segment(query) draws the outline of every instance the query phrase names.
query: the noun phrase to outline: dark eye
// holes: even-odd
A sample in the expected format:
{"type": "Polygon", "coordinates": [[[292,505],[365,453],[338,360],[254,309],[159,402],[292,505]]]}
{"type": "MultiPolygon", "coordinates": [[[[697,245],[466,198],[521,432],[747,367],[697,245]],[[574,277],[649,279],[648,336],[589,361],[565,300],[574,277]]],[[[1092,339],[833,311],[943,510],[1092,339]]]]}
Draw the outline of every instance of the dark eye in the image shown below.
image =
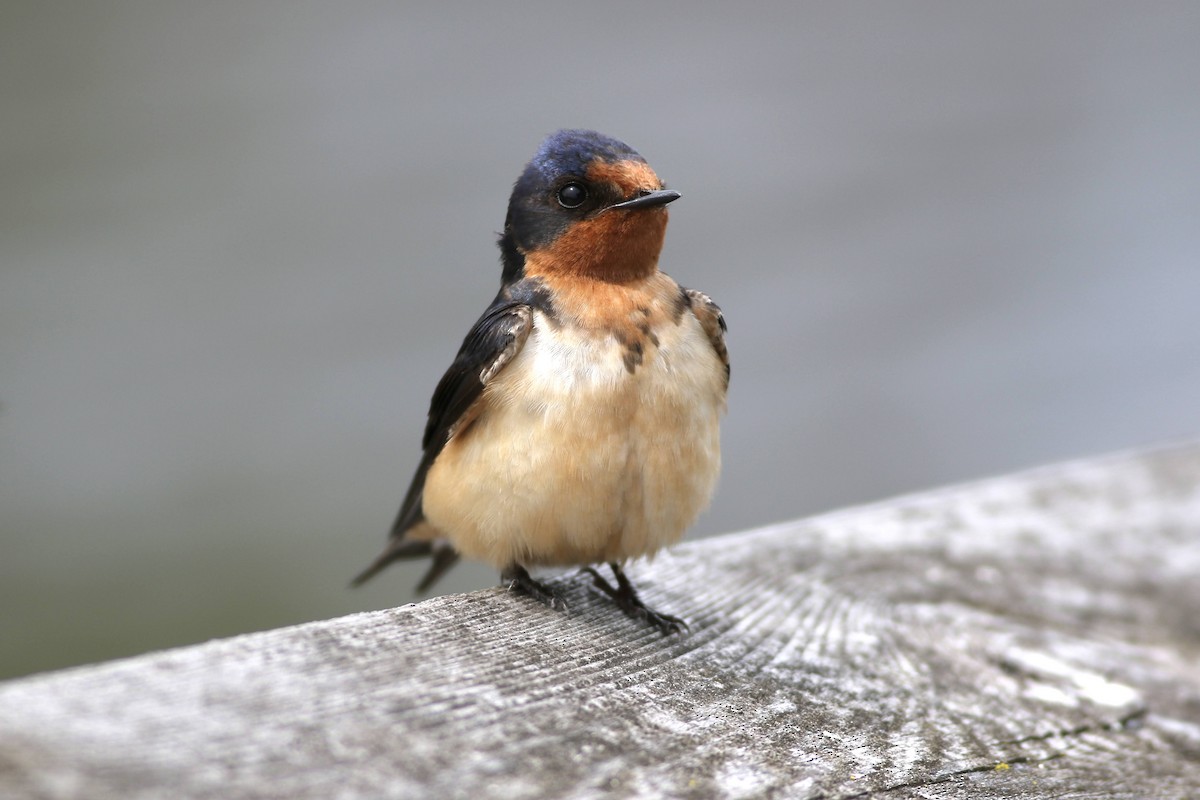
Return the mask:
{"type": "Polygon", "coordinates": [[[584,203],[587,198],[587,190],[583,185],[577,182],[572,182],[565,185],[558,190],[557,197],[559,204],[563,207],[569,209],[574,209],[579,207],[584,203]]]}

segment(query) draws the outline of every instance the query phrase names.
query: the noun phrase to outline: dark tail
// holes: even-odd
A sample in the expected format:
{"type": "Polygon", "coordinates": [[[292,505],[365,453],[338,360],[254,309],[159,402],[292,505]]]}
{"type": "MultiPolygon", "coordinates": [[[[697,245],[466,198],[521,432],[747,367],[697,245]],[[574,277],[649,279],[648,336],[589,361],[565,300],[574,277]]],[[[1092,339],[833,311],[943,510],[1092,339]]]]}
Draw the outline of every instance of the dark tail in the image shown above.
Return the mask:
{"type": "Polygon", "coordinates": [[[416,589],[417,593],[425,593],[443,575],[459,560],[460,554],[447,543],[439,542],[434,545],[432,562],[416,589]]]}
{"type": "Polygon", "coordinates": [[[460,556],[446,541],[411,540],[393,539],[385,549],[365,570],[355,577],[351,583],[352,588],[360,586],[393,562],[424,557],[432,557],[432,563],[417,587],[417,592],[424,593],[459,560],[460,556]]]}
{"type": "Polygon", "coordinates": [[[424,540],[414,540],[392,539],[382,553],[363,571],[352,580],[351,586],[356,587],[360,586],[393,562],[399,560],[406,560],[433,555],[433,542],[424,540]]]}

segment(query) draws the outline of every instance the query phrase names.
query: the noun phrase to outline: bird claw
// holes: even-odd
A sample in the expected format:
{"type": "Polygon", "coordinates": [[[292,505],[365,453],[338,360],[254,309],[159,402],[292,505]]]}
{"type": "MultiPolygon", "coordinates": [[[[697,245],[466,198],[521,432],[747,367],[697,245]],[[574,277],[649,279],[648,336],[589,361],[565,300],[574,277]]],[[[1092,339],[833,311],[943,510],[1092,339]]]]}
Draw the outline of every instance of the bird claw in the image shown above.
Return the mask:
{"type": "Polygon", "coordinates": [[[684,620],[673,615],[655,611],[643,605],[639,605],[632,608],[627,608],[618,604],[626,614],[632,617],[644,620],[660,631],[663,635],[667,636],[689,632],[690,628],[684,620]]]}
{"type": "Polygon", "coordinates": [[[615,605],[631,618],[647,621],[664,635],[672,635],[682,633],[690,630],[686,622],[679,617],[655,611],[644,604],[617,563],[610,564],[619,585],[614,587],[595,569],[589,566],[581,570],[592,576],[594,586],[613,600],[615,605]]]}
{"type": "Polygon", "coordinates": [[[556,593],[544,584],[533,579],[523,567],[515,566],[504,571],[501,579],[509,582],[508,591],[525,595],[556,611],[565,612],[569,610],[565,599],[556,593]]]}

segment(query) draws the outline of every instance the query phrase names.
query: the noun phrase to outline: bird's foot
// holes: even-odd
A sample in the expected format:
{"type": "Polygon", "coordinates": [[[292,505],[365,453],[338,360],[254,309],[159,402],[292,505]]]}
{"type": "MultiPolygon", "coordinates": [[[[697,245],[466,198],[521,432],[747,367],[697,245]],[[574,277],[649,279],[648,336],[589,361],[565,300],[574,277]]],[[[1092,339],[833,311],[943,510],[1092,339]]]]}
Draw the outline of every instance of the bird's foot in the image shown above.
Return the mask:
{"type": "Polygon", "coordinates": [[[609,565],[617,580],[617,587],[613,587],[597,570],[591,567],[586,567],[582,570],[591,575],[595,586],[611,598],[614,602],[627,616],[646,621],[665,635],[677,634],[688,630],[687,623],[679,617],[655,611],[645,605],[618,563],[614,562],[609,565]]]}
{"type": "Polygon", "coordinates": [[[509,591],[526,595],[540,602],[553,610],[567,612],[568,608],[565,600],[546,585],[533,579],[522,566],[515,564],[501,572],[501,580],[508,584],[509,591]]]}

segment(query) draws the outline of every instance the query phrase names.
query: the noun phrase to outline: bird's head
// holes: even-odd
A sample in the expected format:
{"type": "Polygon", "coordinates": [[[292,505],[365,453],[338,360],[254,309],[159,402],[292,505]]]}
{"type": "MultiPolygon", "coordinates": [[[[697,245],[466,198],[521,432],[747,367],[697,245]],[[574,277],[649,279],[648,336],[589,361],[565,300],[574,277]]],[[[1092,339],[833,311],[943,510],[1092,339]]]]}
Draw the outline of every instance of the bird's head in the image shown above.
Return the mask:
{"type": "Polygon", "coordinates": [[[626,144],[590,130],[561,130],[547,137],[514,185],[501,242],[505,283],[527,275],[569,275],[613,281],[626,281],[644,277],[656,271],[667,222],[666,204],[678,198],[680,193],[667,189],[643,158],[626,144]]]}

